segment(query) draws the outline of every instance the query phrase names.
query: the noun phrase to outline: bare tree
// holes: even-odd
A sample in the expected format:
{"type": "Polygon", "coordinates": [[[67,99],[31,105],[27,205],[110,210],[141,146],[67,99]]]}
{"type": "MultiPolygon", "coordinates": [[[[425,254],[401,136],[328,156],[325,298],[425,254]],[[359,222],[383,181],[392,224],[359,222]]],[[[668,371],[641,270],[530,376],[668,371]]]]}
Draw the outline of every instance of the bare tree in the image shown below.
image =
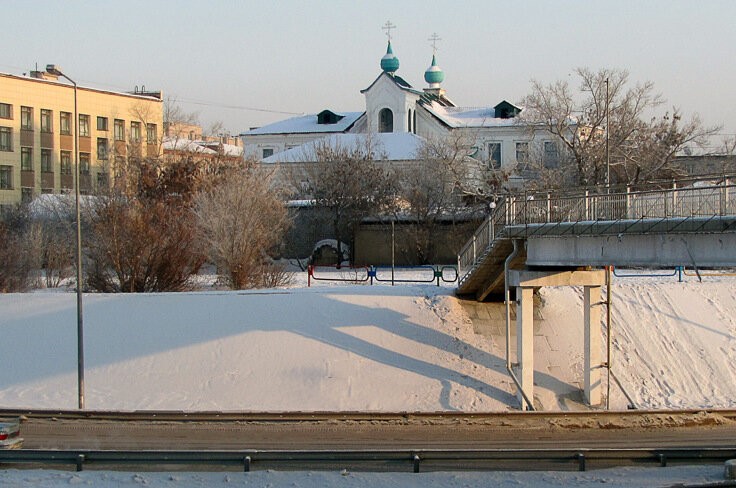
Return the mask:
{"type": "Polygon", "coordinates": [[[32,281],[31,272],[38,267],[38,247],[32,246],[34,238],[30,219],[26,207],[21,205],[1,209],[0,216],[0,293],[27,291],[32,281]]]}
{"type": "Polygon", "coordinates": [[[187,112],[183,109],[176,99],[168,96],[164,101],[163,106],[163,121],[166,128],[167,128],[173,125],[198,125],[198,114],[187,112]]]}
{"type": "Polygon", "coordinates": [[[283,269],[274,264],[268,253],[280,242],[289,224],[283,200],[270,189],[270,181],[261,174],[251,169],[233,170],[216,185],[198,195],[195,199],[195,211],[202,238],[211,260],[216,265],[219,274],[229,287],[236,289],[273,286],[283,284],[287,278],[283,269]]]}
{"type": "Polygon", "coordinates": [[[131,292],[178,291],[190,288],[190,277],[197,273],[206,258],[198,245],[194,214],[191,208],[192,197],[202,185],[201,174],[196,162],[182,161],[178,164],[165,166],[157,159],[128,160],[126,178],[117,178],[110,192],[96,197],[87,214],[90,230],[86,248],[90,263],[87,267],[88,285],[95,290],[105,292],[131,292]]]}
{"type": "Polygon", "coordinates": [[[414,258],[419,260],[418,264],[425,264],[434,259],[441,228],[449,226],[454,227],[459,223],[458,218],[471,209],[465,204],[478,198],[485,198],[489,191],[494,165],[488,164],[470,157],[473,151],[473,139],[456,131],[444,137],[434,137],[425,139],[418,149],[415,163],[409,163],[396,171],[399,198],[394,209],[394,219],[404,221],[403,227],[408,238],[406,252],[408,260],[414,258]]]}
{"type": "MultiPolygon", "coordinates": [[[[697,115],[684,122],[678,108],[659,116],[653,115],[664,102],[662,96],[656,93],[651,81],[630,86],[628,71],[604,69],[594,72],[587,68],[577,68],[576,73],[580,83],[577,90],[573,90],[567,81],[559,81],[546,85],[533,79],[531,92],[523,101],[525,108],[519,120],[536,130],[542,127],[554,136],[560,147],[559,162],[563,172],[575,183],[582,185],[594,185],[606,183],[606,140],[609,148],[611,183],[634,183],[652,179],[670,178],[679,175],[681,170],[674,163],[675,154],[688,145],[702,146],[708,137],[719,129],[704,127],[697,115]]],[[[543,161],[538,161],[540,168],[545,166],[543,161]]]]}
{"type": "Polygon", "coordinates": [[[295,163],[284,163],[283,166],[289,166],[288,177],[293,191],[312,200],[315,205],[327,213],[333,235],[337,242],[337,256],[343,256],[342,246],[352,234],[355,227],[363,217],[383,211],[393,202],[396,194],[395,181],[387,164],[381,161],[385,156],[379,146],[375,144],[369,135],[358,139],[354,144],[341,144],[338,139],[325,139],[313,143],[313,153],[306,155],[303,161],[295,163]]]}

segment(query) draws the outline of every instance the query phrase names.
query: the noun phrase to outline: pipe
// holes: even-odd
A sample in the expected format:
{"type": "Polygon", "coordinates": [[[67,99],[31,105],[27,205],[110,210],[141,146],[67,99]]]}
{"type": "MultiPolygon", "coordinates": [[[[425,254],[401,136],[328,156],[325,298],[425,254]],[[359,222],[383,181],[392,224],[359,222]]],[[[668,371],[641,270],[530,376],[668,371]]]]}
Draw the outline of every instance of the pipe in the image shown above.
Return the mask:
{"type": "Polygon", "coordinates": [[[522,388],[520,382],[513,371],[511,364],[510,355],[510,299],[509,276],[509,267],[512,260],[518,255],[519,249],[519,241],[515,239],[513,242],[513,250],[504,263],[505,310],[506,314],[506,368],[526,403],[528,409],[534,411],[533,403],[531,402],[522,388]]]}
{"type": "Polygon", "coordinates": [[[607,382],[606,410],[610,410],[610,388],[611,376],[612,360],[611,349],[612,345],[611,326],[611,311],[612,295],[611,291],[612,279],[611,266],[606,266],[606,316],[607,338],[607,359],[606,363],[608,375],[607,382]]]}

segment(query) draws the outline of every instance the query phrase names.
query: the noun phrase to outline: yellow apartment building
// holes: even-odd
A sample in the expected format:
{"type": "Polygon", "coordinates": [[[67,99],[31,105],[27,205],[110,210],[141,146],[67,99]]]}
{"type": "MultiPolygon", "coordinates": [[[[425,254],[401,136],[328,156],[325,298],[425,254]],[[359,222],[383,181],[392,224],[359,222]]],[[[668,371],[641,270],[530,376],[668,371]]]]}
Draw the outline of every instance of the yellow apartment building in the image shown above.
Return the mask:
{"type": "MultiPolygon", "coordinates": [[[[60,193],[74,191],[74,87],[49,73],[33,71],[30,77],[0,73],[0,205],[29,201],[39,193],[60,193]]],[[[163,126],[163,101],[161,92],[146,92],[122,93],[83,87],[77,87],[77,103],[79,118],[79,143],[80,193],[87,194],[110,184],[116,167],[128,157],[156,157],[160,155],[163,126]]]]}

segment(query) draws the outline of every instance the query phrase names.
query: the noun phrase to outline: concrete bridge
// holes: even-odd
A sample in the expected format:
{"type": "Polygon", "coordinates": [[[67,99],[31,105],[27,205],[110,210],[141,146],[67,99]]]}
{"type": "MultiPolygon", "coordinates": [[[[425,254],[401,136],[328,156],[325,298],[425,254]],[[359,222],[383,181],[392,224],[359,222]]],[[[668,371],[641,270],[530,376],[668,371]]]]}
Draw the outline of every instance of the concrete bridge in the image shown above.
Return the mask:
{"type": "Polygon", "coordinates": [[[694,268],[736,266],[736,185],[726,177],[716,182],[706,181],[684,186],[673,185],[666,189],[585,192],[558,194],[536,192],[508,197],[499,204],[458,254],[459,283],[456,294],[480,300],[503,299],[506,303],[506,346],[507,368],[517,385],[522,408],[532,408],[533,390],[532,294],[534,289],[545,286],[580,286],[584,288],[585,397],[592,406],[600,403],[600,335],[595,327],[600,321],[601,288],[606,278],[602,266],[635,266],[666,267],[683,265],[694,268]],[[510,358],[510,300],[512,288],[516,295],[517,317],[517,370],[513,370],[510,358]]]}

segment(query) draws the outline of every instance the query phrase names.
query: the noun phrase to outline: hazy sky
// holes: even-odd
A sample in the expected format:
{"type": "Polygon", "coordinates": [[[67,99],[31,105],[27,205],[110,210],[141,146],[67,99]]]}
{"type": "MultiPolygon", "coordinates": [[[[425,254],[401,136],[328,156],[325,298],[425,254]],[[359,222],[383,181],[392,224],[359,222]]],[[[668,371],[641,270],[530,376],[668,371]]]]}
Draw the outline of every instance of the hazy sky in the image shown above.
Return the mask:
{"type": "Polygon", "coordinates": [[[460,106],[494,105],[503,99],[518,101],[529,91],[531,78],[546,82],[567,78],[575,67],[628,69],[632,81],[651,81],[668,102],[688,115],[697,112],[707,125],[722,125],[724,134],[736,134],[736,0],[625,0],[469,1],[447,2],[391,0],[179,1],[71,1],[2,0],[3,42],[0,71],[18,74],[55,62],[81,85],[124,91],[143,85],[176,99],[186,111],[197,112],[203,126],[219,120],[234,134],[289,116],[278,112],[313,113],[328,108],[338,111],[363,111],[365,98],[360,94],[380,73],[379,62],[386,49],[386,36],[381,27],[389,19],[395,26],[392,44],[401,64],[398,73],[415,87],[424,88],[423,73],[431,61],[432,49],[428,38],[435,32],[443,39],[438,44],[438,64],[444,69],[446,94],[460,106]]]}

